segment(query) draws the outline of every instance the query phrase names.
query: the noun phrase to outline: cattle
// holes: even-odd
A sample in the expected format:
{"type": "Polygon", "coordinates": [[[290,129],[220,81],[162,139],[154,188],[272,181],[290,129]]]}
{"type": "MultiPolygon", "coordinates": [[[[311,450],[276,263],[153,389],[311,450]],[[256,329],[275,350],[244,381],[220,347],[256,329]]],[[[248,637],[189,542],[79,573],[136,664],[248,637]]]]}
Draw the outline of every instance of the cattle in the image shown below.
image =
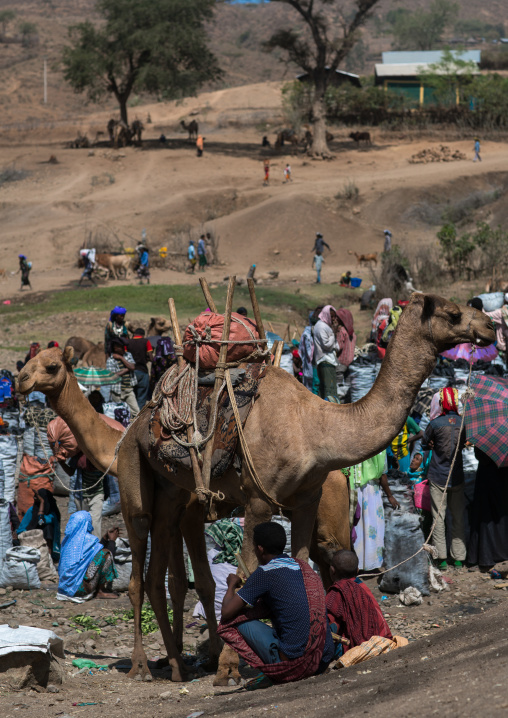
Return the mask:
{"type": "Polygon", "coordinates": [[[355,141],[358,147],[362,141],[366,144],[371,145],[371,137],[369,132],[365,131],[363,132],[351,132],[349,137],[355,141]]]}

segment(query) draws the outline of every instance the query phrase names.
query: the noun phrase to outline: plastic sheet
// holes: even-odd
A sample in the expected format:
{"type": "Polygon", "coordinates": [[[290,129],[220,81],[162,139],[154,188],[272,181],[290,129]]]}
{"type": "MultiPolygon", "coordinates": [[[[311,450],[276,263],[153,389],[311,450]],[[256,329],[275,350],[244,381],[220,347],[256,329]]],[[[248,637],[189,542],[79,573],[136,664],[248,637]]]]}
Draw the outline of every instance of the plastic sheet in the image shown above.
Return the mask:
{"type": "Polygon", "coordinates": [[[0,573],[7,552],[12,546],[12,535],[9,517],[9,509],[8,502],[0,498],[0,573]]]}
{"type": "Polygon", "coordinates": [[[364,360],[356,360],[349,366],[349,380],[351,388],[351,401],[356,402],[367,394],[370,390],[375,382],[381,366],[381,362],[372,362],[364,360]]]}
{"type": "Polygon", "coordinates": [[[7,623],[0,626],[0,655],[5,655],[12,653],[27,651],[36,651],[46,653],[50,652],[60,658],[64,658],[63,643],[62,639],[52,631],[44,629],[21,625],[17,628],[11,628],[7,623]]]}
{"type": "Polygon", "coordinates": [[[482,300],[483,304],[483,308],[485,312],[491,312],[502,307],[504,303],[504,292],[495,292],[493,293],[484,293],[477,296],[482,300]]]}
{"type": "Polygon", "coordinates": [[[3,475],[3,491],[0,497],[13,503],[15,499],[15,483],[18,447],[17,439],[15,435],[0,435],[0,464],[3,475]]]}

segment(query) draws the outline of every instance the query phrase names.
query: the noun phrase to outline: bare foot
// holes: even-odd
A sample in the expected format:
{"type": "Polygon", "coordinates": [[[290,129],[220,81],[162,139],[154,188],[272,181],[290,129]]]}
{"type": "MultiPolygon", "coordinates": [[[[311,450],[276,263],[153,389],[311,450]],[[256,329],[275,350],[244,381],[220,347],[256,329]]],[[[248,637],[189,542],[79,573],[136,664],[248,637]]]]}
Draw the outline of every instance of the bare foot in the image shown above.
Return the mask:
{"type": "Polygon", "coordinates": [[[96,595],[96,598],[101,599],[118,599],[119,595],[117,593],[113,592],[106,592],[99,590],[96,595]]]}

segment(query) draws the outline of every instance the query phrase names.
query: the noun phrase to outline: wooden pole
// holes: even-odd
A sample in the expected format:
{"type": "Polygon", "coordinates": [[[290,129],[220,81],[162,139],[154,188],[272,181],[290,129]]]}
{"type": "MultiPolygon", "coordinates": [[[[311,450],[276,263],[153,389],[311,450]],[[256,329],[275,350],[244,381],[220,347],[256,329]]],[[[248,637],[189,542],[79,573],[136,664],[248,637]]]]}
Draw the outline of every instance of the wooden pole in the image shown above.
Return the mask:
{"type": "Polygon", "coordinates": [[[248,278],[247,281],[251,302],[254,314],[254,318],[256,323],[260,339],[265,340],[266,336],[262,320],[255,290],[255,284],[252,278],[248,278]]]}
{"type": "Polygon", "coordinates": [[[200,277],[199,280],[205,299],[211,311],[215,313],[217,312],[216,304],[211,294],[210,289],[206,280],[204,277],[200,277]]]}
{"type": "MultiPolygon", "coordinates": [[[[229,345],[221,342],[219,353],[218,365],[215,370],[215,380],[214,387],[210,403],[210,421],[214,418],[218,397],[218,393],[224,377],[224,370],[221,365],[226,362],[229,345]]],[[[233,300],[236,283],[236,276],[232,276],[229,280],[224,318],[224,322],[222,336],[222,342],[225,342],[229,340],[233,300]]],[[[213,451],[214,437],[212,436],[205,447],[203,458],[202,478],[204,487],[208,490],[210,482],[212,455],[213,451]]]]}
{"type": "Polygon", "coordinates": [[[284,345],[284,342],[278,340],[277,343],[277,347],[275,351],[275,355],[273,365],[275,367],[280,367],[280,363],[283,349],[284,345]]]}
{"type": "MultiPolygon", "coordinates": [[[[168,299],[169,310],[173,333],[176,345],[181,346],[182,344],[182,339],[175,306],[173,298],[168,299]]],[[[195,447],[190,447],[189,450],[196,486],[196,488],[203,488],[203,481],[195,447]]],[[[183,356],[178,355],[177,360],[179,371],[183,370],[185,363],[183,356]]],[[[187,428],[187,441],[191,443],[193,436],[193,427],[189,426],[187,428]]],[[[197,496],[201,497],[200,492],[197,496]]]]}

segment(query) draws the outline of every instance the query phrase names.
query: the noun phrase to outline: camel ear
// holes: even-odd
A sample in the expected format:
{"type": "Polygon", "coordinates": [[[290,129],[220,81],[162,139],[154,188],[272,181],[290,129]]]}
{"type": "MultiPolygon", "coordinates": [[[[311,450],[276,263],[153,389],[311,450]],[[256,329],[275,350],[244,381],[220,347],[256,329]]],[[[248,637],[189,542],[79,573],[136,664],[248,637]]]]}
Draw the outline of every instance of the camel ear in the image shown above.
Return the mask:
{"type": "Polygon", "coordinates": [[[423,307],[421,320],[423,324],[424,323],[431,319],[435,312],[436,306],[435,301],[435,297],[431,295],[424,295],[423,307]]]}
{"type": "Polygon", "coordinates": [[[63,360],[65,364],[70,365],[71,361],[74,356],[74,350],[72,346],[66,346],[63,352],[63,360]]]}

